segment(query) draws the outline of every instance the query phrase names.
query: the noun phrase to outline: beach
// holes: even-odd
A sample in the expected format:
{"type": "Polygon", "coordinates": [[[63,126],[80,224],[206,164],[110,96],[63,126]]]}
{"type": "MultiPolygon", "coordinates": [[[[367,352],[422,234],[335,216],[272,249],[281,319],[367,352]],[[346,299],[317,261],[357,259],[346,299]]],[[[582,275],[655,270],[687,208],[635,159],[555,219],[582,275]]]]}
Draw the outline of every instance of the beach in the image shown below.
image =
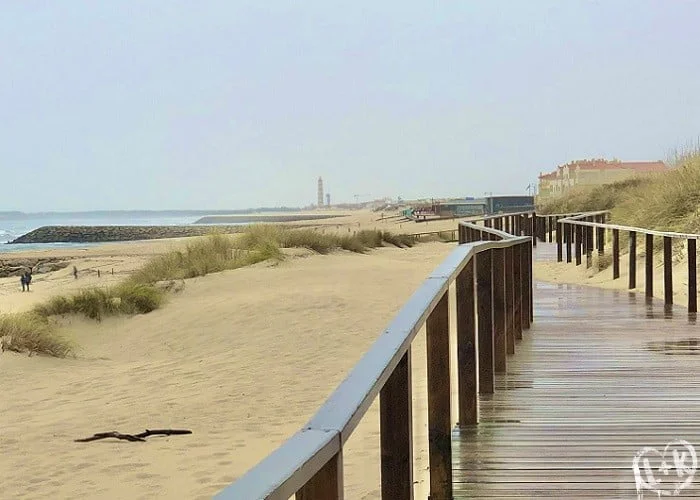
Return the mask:
{"type": "MultiPolygon", "coordinates": [[[[303,249],[289,250],[289,258],[279,264],[265,263],[187,280],[183,291],[169,295],[167,304],[150,314],[107,318],[100,322],[73,317],[63,321],[64,331],[81,346],[75,359],[60,359],[7,352],[0,354],[0,370],[3,374],[0,439],[0,469],[10,472],[0,484],[0,498],[95,498],[208,498],[236,479],[295,433],[313,414],[365,352],[423,280],[455,246],[434,241],[406,249],[390,247],[376,249],[364,255],[347,252],[318,255],[303,249]],[[100,432],[138,433],[148,428],[189,429],[192,435],[148,438],[146,443],[109,440],[81,443],[73,441],[100,432]]],[[[21,311],[55,293],[67,293],[88,286],[106,284],[122,279],[153,255],[187,244],[186,239],[103,244],[95,247],[39,251],[71,260],[68,268],[34,277],[30,293],[21,293],[17,278],[0,279],[0,311],[21,311]],[[79,279],[72,277],[73,263],[79,268],[79,279]]],[[[344,449],[346,497],[375,499],[379,494],[379,432],[377,400],[344,449]]],[[[376,227],[399,232],[396,223],[376,221],[378,214],[364,213],[348,224],[314,222],[326,230],[343,231],[376,227]]],[[[424,407],[424,349],[414,349],[415,400],[424,407]]],[[[427,448],[426,428],[419,415],[415,420],[417,468],[424,466],[420,451],[427,448]]],[[[404,225],[411,229],[442,230],[457,228],[457,220],[404,225]]]]}

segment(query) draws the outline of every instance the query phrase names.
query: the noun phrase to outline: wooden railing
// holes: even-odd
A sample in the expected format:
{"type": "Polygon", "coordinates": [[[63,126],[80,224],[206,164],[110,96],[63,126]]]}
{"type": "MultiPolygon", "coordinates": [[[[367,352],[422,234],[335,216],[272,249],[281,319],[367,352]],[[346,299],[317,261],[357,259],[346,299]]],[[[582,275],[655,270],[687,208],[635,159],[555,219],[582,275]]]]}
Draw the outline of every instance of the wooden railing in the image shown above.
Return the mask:
{"type": "Polygon", "coordinates": [[[478,424],[477,395],[494,393],[494,373],[506,371],[507,355],[515,353],[515,342],[532,323],[532,233],[535,218],[533,213],[488,217],[485,225],[503,225],[506,218],[513,231],[528,236],[514,236],[498,229],[463,222],[458,225],[459,244],[418,289],[372,346],[306,425],[266,458],[231,485],[219,493],[216,498],[246,500],[287,498],[330,500],[343,498],[343,447],[378,394],[380,406],[381,492],[383,499],[400,500],[413,499],[412,394],[411,344],[422,327],[426,326],[430,491],[431,500],[452,499],[451,399],[449,305],[451,283],[455,284],[456,306],[457,388],[460,425],[478,424]]]}
{"type": "Polygon", "coordinates": [[[637,235],[643,235],[645,243],[645,297],[653,298],[655,237],[663,239],[664,301],[667,306],[673,305],[673,239],[685,240],[685,247],[687,251],[688,293],[688,313],[693,314],[697,313],[697,241],[700,235],[652,230],[641,228],[606,223],[609,211],[599,211],[586,213],[537,216],[537,235],[543,242],[548,237],[552,242],[552,233],[556,233],[557,259],[561,263],[565,257],[567,264],[573,261],[580,266],[585,255],[586,266],[591,267],[594,250],[600,255],[605,255],[606,250],[607,234],[611,235],[611,248],[613,272],[613,279],[620,279],[620,241],[621,233],[628,236],[628,289],[635,289],[637,285],[637,235]]]}

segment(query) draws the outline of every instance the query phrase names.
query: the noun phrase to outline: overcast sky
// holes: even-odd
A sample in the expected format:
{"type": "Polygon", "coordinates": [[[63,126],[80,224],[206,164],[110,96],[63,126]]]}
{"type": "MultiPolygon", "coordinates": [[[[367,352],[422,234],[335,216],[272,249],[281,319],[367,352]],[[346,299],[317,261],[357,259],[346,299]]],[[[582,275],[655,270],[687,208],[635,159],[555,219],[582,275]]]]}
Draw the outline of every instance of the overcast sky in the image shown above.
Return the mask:
{"type": "Polygon", "coordinates": [[[596,157],[642,160],[664,159],[669,149],[697,138],[700,130],[699,2],[658,0],[552,1],[288,1],[71,1],[5,0],[0,6],[0,210],[181,209],[219,209],[316,203],[316,179],[321,174],[334,203],[388,196],[417,197],[523,193],[538,174],[573,159],[596,157]]]}

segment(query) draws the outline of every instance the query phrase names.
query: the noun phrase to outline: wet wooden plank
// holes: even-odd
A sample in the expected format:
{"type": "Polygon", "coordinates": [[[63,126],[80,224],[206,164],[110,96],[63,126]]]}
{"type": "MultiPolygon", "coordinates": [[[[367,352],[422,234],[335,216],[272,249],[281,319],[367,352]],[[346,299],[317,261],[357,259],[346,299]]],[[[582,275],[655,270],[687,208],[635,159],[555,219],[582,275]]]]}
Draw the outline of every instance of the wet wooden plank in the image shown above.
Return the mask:
{"type": "MultiPolygon", "coordinates": [[[[680,439],[700,447],[700,328],[688,318],[687,310],[679,306],[665,307],[662,300],[647,301],[643,294],[573,286],[536,283],[534,297],[535,319],[528,334],[518,345],[517,353],[508,359],[506,372],[496,374],[494,394],[479,394],[479,424],[453,430],[453,458],[454,498],[637,498],[633,461],[635,454],[646,446],[662,451],[669,442],[680,439]]],[[[556,244],[541,244],[535,251],[535,259],[556,260],[556,244]]],[[[700,498],[700,475],[683,490],[678,498],[700,498]]],[[[644,498],[657,498],[656,492],[646,491],[644,498]]],[[[678,477],[673,469],[668,477],[678,477]]],[[[663,479],[663,474],[657,471],[656,478],[663,479]]]]}

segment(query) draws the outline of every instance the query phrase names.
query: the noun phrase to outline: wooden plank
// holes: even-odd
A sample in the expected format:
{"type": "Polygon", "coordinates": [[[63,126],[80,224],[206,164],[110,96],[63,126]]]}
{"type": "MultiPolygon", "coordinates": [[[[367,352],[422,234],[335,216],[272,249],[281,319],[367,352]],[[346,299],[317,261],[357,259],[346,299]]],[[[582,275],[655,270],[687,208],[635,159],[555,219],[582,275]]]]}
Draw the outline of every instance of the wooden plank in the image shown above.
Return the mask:
{"type": "Polygon", "coordinates": [[[494,346],[493,323],[492,249],[479,253],[476,258],[477,281],[478,340],[479,378],[479,394],[494,393],[494,346]]]}
{"type": "Polygon", "coordinates": [[[492,255],[493,317],[494,351],[494,366],[495,372],[506,372],[506,367],[507,346],[506,333],[506,306],[505,261],[505,249],[493,249],[492,255]]]}
{"type": "Polygon", "coordinates": [[[412,410],[411,357],[409,348],[385,384],[380,393],[380,435],[381,457],[381,486],[382,498],[393,498],[405,500],[411,500],[413,496],[413,475],[412,410]]]}
{"type": "Polygon", "coordinates": [[[426,323],[426,341],[427,363],[429,465],[430,469],[430,499],[435,500],[448,500],[452,498],[452,471],[450,385],[449,315],[448,293],[447,290],[431,313],[426,323]]]}
{"type": "Polygon", "coordinates": [[[459,425],[472,425],[478,422],[477,404],[477,370],[476,347],[476,315],[475,302],[474,259],[472,259],[462,271],[456,280],[456,307],[458,391],[459,425]]]}
{"type": "Polygon", "coordinates": [[[341,500],[344,498],[342,457],[342,452],[336,455],[304,486],[296,493],[296,500],[341,500]]]}
{"type": "MultiPolygon", "coordinates": [[[[480,422],[478,427],[460,428],[453,433],[454,498],[637,498],[632,463],[635,454],[646,446],[661,450],[674,439],[684,439],[696,447],[700,445],[700,331],[689,322],[684,309],[676,306],[667,307],[659,300],[648,301],[628,292],[579,286],[536,283],[534,301],[538,320],[518,348],[518,354],[508,360],[508,370],[495,376],[495,392],[479,397],[480,422]]],[[[535,256],[538,260],[555,259],[556,247],[540,245],[535,256]]],[[[700,485],[693,484],[681,492],[680,498],[700,497],[700,485]]],[[[653,492],[647,492],[650,498],[658,496],[653,492]]]]}

